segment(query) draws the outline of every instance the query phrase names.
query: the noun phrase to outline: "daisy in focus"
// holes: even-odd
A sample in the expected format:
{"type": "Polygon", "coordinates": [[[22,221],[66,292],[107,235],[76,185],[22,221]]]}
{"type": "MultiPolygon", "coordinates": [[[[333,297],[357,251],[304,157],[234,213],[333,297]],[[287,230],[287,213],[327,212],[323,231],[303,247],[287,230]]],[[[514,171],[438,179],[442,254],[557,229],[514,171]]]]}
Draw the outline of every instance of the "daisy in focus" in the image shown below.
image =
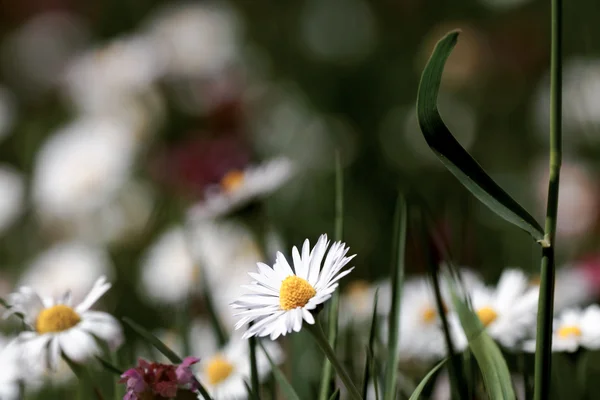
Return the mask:
{"type": "Polygon", "coordinates": [[[304,242],[301,254],[295,245],[292,251],[293,269],[282,253],[278,252],[273,268],[258,262],[258,273],[248,273],[255,281],[243,287],[254,293],[243,295],[236,301],[231,304],[233,308],[239,310],[236,315],[241,318],[236,325],[236,330],[248,323],[254,323],[244,334],[243,339],[255,336],[269,336],[273,340],[292,331],[299,332],[304,321],[314,325],[315,320],[311,312],[330,298],[337,288],[339,280],[351,272],[354,267],[341,271],[355,256],[345,257],[349,249],[343,242],[334,242],[330,248],[326,233],[320,237],[312,251],[308,239],[304,242]]]}
{"type": "MultiPolygon", "coordinates": [[[[231,339],[227,345],[212,356],[202,360],[200,364],[200,372],[198,376],[200,381],[215,400],[229,400],[247,398],[247,390],[244,382],[250,382],[251,372],[248,341],[238,338],[231,339]]],[[[264,352],[257,349],[257,368],[259,381],[263,381],[268,377],[271,370],[270,364],[264,352]]],[[[275,364],[279,364],[283,357],[281,350],[275,342],[264,342],[263,346],[275,364]]]]}
{"type": "MultiPolygon", "coordinates": [[[[482,286],[475,286],[468,289],[473,309],[490,336],[504,346],[510,348],[516,346],[528,333],[535,325],[536,321],[539,287],[529,285],[530,280],[522,271],[514,269],[507,269],[502,274],[496,287],[482,286]]],[[[467,340],[455,314],[449,318],[454,335],[454,343],[459,350],[467,347],[467,340]]]]}
{"type": "Polygon", "coordinates": [[[101,355],[101,350],[97,343],[96,338],[106,342],[110,349],[115,349],[122,344],[123,340],[122,328],[114,317],[106,313],[97,311],[91,311],[90,307],[111,288],[111,284],[106,282],[105,278],[101,277],[96,282],[84,300],[78,305],[73,308],[70,292],[57,299],[41,296],[30,287],[21,287],[19,291],[10,295],[8,301],[10,307],[6,315],[21,313],[25,323],[32,330],[21,332],[17,338],[21,351],[26,359],[36,360],[36,364],[55,370],[63,353],[71,360],[81,363],[96,355],[101,355]]]}
{"type": "Polygon", "coordinates": [[[222,177],[219,184],[207,191],[204,201],[194,206],[189,212],[190,218],[194,220],[199,220],[218,217],[237,210],[254,199],[269,195],[280,187],[290,179],[293,173],[293,164],[288,158],[278,158],[263,163],[257,166],[250,166],[243,170],[231,170],[222,177]]]}
{"type": "MultiPolygon", "coordinates": [[[[564,311],[554,320],[552,347],[552,352],[574,352],[581,347],[592,350],[600,349],[600,307],[594,304],[584,309],[571,308],[564,311]]],[[[524,350],[530,352],[535,352],[536,343],[534,339],[524,344],[524,350]]]]}

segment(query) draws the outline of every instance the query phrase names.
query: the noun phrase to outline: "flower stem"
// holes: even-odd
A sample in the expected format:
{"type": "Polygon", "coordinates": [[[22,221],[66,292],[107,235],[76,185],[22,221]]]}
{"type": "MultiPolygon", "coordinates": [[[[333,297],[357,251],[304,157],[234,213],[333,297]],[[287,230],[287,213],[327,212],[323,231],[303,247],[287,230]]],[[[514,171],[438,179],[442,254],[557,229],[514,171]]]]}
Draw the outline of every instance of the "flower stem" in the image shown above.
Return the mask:
{"type": "MultiPolygon", "coordinates": [[[[341,241],[343,234],[343,175],[339,150],[335,152],[335,216],[334,241],[341,241]]],[[[339,305],[339,292],[335,290],[329,302],[328,315],[328,339],[332,348],[335,349],[337,342],[339,305]]],[[[331,390],[331,382],[333,379],[333,373],[331,364],[325,360],[323,366],[319,400],[325,400],[329,399],[331,390]]]]}
{"type": "Polygon", "coordinates": [[[259,384],[256,353],[257,340],[255,336],[249,338],[250,359],[251,375],[251,388],[255,396],[259,394],[260,389],[259,384]]]}
{"type": "Polygon", "coordinates": [[[361,400],[362,398],[359,391],[355,386],[350,376],[337,358],[333,349],[330,345],[327,338],[324,333],[318,319],[316,319],[315,324],[311,325],[307,324],[308,330],[311,334],[321,349],[333,366],[346,387],[351,398],[357,400],[361,400]]]}
{"type": "Polygon", "coordinates": [[[554,292],[555,270],[555,243],[559,189],[560,170],[562,159],[562,91],[562,0],[551,0],[552,23],[551,32],[551,39],[550,126],[550,167],[547,209],[545,225],[545,234],[542,245],[541,277],[538,312],[536,343],[534,400],[540,400],[549,399],[550,385],[552,334],[552,327],[554,292]]]}

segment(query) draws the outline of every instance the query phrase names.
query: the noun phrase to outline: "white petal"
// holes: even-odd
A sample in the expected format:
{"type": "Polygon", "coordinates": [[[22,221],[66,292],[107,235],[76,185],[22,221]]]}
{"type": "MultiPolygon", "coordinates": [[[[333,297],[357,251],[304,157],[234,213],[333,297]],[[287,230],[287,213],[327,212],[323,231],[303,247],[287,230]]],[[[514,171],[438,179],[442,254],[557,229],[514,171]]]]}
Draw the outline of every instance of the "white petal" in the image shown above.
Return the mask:
{"type": "Polygon", "coordinates": [[[111,288],[111,284],[106,282],[106,277],[103,276],[98,279],[86,297],[75,309],[76,312],[81,314],[86,311],[101,297],[111,288]]]}

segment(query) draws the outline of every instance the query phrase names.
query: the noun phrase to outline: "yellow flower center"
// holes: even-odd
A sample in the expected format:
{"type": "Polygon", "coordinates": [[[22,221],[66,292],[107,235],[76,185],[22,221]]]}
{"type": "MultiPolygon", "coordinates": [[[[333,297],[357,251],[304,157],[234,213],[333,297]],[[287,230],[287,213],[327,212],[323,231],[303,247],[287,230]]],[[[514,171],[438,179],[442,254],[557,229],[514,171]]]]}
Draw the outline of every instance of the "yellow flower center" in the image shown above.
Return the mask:
{"type": "Polygon", "coordinates": [[[484,326],[488,326],[490,324],[495,321],[498,316],[495,310],[490,307],[486,306],[477,310],[477,314],[481,322],[484,326]]]}
{"type": "Polygon", "coordinates": [[[211,385],[215,385],[223,381],[229,377],[234,370],[234,366],[221,356],[217,355],[213,359],[209,361],[205,368],[205,373],[207,376],[208,380],[211,385]]]}
{"type": "Polygon", "coordinates": [[[241,186],[244,181],[244,175],[243,171],[237,170],[232,170],[225,174],[221,180],[220,184],[224,191],[228,193],[234,192],[236,190],[241,186]]]}
{"type": "Polygon", "coordinates": [[[557,335],[561,338],[565,339],[571,337],[578,337],[582,335],[581,329],[579,327],[575,326],[563,326],[558,330],[557,335]]]}
{"type": "Polygon", "coordinates": [[[37,332],[41,334],[65,331],[77,325],[81,320],[80,316],[71,307],[60,304],[45,309],[40,312],[37,318],[35,326],[37,332]]]}
{"type": "Polygon", "coordinates": [[[438,314],[436,309],[432,307],[426,307],[422,312],[422,321],[428,324],[432,323],[437,318],[438,314]]]}
{"type": "Polygon", "coordinates": [[[280,307],[284,310],[289,310],[305,306],[310,299],[315,296],[316,290],[304,279],[294,275],[284,278],[280,288],[280,307]]]}

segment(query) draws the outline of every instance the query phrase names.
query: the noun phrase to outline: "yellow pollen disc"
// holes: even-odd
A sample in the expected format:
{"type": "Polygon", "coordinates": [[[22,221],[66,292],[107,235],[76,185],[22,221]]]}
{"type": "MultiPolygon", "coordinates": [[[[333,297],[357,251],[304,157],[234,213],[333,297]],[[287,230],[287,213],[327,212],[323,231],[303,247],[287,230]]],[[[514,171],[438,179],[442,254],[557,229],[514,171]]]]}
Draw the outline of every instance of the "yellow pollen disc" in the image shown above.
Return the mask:
{"type": "Polygon", "coordinates": [[[208,380],[211,385],[215,385],[225,380],[230,376],[234,369],[233,365],[221,356],[216,356],[211,360],[209,361],[205,368],[205,373],[208,378],[208,380]]]}
{"type": "Polygon", "coordinates": [[[43,310],[38,315],[35,326],[37,332],[41,334],[65,331],[77,325],[81,320],[80,316],[70,307],[65,305],[60,304],[43,310]]]}
{"type": "Polygon", "coordinates": [[[578,337],[582,335],[582,333],[579,327],[575,326],[566,326],[562,327],[558,330],[557,335],[561,338],[565,339],[569,337],[578,337]]]}
{"type": "Polygon", "coordinates": [[[305,306],[310,299],[315,296],[316,291],[306,280],[294,275],[286,277],[283,281],[280,288],[280,307],[284,310],[289,310],[305,306]]]}
{"type": "Polygon", "coordinates": [[[435,309],[431,307],[428,307],[422,311],[422,320],[426,323],[428,324],[433,322],[436,318],[438,314],[436,309],[435,309]]]}
{"type": "Polygon", "coordinates": [[[224,175],[224,176],[221,180],[221,186],[225,192],[229,193],[233,192],[239,188],[242,184],[244,180],[244,173],[239,170],[232,170],[224,175]]]}
{"type": "Polygon", "coordinates": [[[477,309],[477,314],[480,320],[484,326],[488,326],[490,324],[495,321],[498,316],[494,309],[490,307],[483,307],[478,310],[477,309]]]}

